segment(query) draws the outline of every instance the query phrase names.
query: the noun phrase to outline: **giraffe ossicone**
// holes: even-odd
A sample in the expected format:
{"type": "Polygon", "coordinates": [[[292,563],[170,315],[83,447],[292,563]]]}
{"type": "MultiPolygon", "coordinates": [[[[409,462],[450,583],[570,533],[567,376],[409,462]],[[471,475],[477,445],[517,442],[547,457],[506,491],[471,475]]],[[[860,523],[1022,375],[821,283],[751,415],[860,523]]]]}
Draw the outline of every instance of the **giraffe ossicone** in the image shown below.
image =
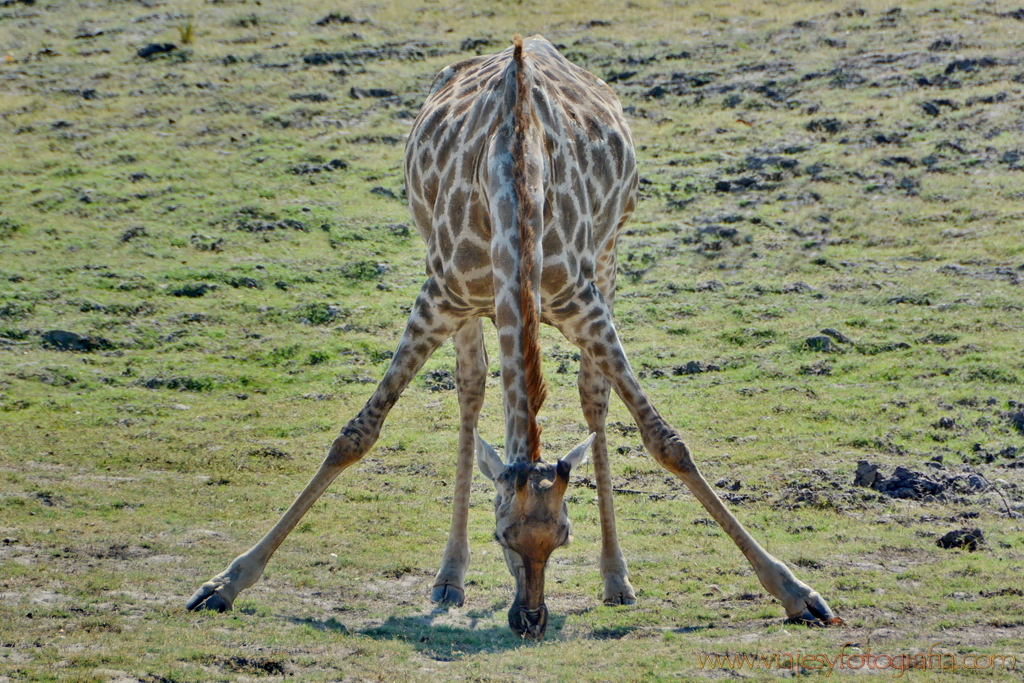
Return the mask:
{"type": "Polygon", "coordinates": [[[565,59],[546,38],[515,38],[511,47],[497,54],[472,58],[447,66],[435,79],[406,145],[405,176],[411,212],[427,247],[427,275],[385,376],[360,412],[341,431],[315,475],[270,532],[192,595],[187,609],[229,610],[238,594],[258,580],[272,554],[334,479],[371,449],[391,408],[427,359],[447,337],[454,338],[460,423],[452,524],[431,597],[436,601],[463,604],[469,555],[468,513],[473,460],[495,485],[495,535],[517,587],[508,617],[512,630],[523,637],[542,638],[547,622],[543,577],[551,553],[569,539],[569,522],[564,497],[571,471],[591,452],[602,535],[600,565],[606,604],[631,604],[636,600],[616,531],[605,427],[610,389],[614,389],[634,418],[646,448],[659,463],[680,478],[745,555],[765,589],[781,602],[790,620],[821,624],[841,623],[821,596],[762,548],[726,508],[702,476],[677,431],[661,416],[641,387],[618,338],[612,315],[616,270],[616,236],[636,205],[638,179],[631,135],[618,100],[603,81],[565,59]],[[590,436],[555,464],[543,461],[537,415],[547,391],[540,372],[539,322],[551,324],[580,349],[579,396],[590,436]],[[504,459],[476,434],[488,369],[481,318],[492,318],[497,329],[505,423],[504,459]]]}

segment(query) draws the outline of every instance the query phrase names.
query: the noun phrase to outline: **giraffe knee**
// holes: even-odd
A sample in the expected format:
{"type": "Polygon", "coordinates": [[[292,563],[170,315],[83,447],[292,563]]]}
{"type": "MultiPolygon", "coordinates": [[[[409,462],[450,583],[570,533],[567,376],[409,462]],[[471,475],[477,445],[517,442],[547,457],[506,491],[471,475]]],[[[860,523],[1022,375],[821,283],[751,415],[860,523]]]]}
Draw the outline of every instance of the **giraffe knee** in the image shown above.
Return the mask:
{"type": "Polygon", "coordinates": [[[333,442],[325,462],[328,465],[344,468],[361,459],[366,452],[370,449],[375,441],[375,437],[369,437],[347,425],[333,442]]]}
{"type": "Polygon", "coordinates": [[[652,449],[656,460],[664,467],[677,476],[683,478],[697,472],[697,468],[694,463],[688,448],[677,434],[662,443],[658,449],[652,449]]]}

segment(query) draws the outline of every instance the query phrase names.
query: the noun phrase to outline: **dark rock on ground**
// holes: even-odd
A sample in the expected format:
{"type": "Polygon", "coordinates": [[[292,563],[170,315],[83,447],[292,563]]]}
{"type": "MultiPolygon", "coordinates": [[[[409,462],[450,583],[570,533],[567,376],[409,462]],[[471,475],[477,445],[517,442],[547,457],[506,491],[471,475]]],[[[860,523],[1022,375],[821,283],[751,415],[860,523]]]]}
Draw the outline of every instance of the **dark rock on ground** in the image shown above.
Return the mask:
{"type": "Polygon", "coordinates": [[[324,93],[315,92],[313,93],[295,93],[288,96],[291,101],[305,101],[319,103],[330,101],[331,97],[324,93]]]}
{"type": "Polygon", "coordinates": [[[478,38],[468,37],[460,43],[460,51],[475,51],[482,48],[486,48],[495,43],[491,38],[478,38]]]}
{"type": "Polygon", "coordinates": [[[715,183],[715,192],[741,192],[745,190],[759,190],[763,188],[754,177],[746,176],[730,180],[720,180],[715,183]]]}
{"type": "Polygon", "coordinates": [[[313,23],[318,26],[326,26],[332,24],[365,24],[370,23],[368,19],[355,20],[351,15],[341,15],[335,12],[334,11],[313,23]]]}
{"type": "Polygon", "coordinates": [[[376,46],[359,47],[351,50],[332,52],[315,52],[303,56],[303,62],[310,65],[323,65],[336,63],[346,66],[361,66],[370,61],[394,60],[401,61],[421,61],[429,57],[436,57],[451,54],[455,51],[440,46],[422,41],[409,41],[398,43],[388,43],[376,46]]]}
{"type": "Polygon", "coordinates": [[[40,335],[45,347],[62,351],[77,351],[88,352],[112,348],[112,344],[107,340],[102,338],[85,336],[72,332],[61,330],[51,330],[40,335]]]}
{"type": "Polygon", "coordinates": [[[453,374],[449,370],[441,369],[428,371],[425,375],[425,381],[427,388],[431,391],[450,391],[456,388],[453,374]]]}
{"type": "Polygon", "coordinates": [[[725,290],[725,284],[716,280],[710,280],[708,281],[695,284],[695,291],[701,292],[706,291],[716,292],[725,290]]]}
{"type": "Polygon", "coordinates": [[[976,551],[984,542],[984,534],[979,528],[972,529],[961,529],[948,532],[935,542],[940,548],[947,549],[952,549],[963,548],[971,552],[976,551]]]}
{"type": "Polygon", "coordinates": [[[1024,434],[1024,409],[1018,407],[1017,410],[1005,413],[1004,416],[1018,431],[1024,434]]]}
{"type": "Polygon", "coordinates": [[[824,328],[819,332],[823,335],[830,337],[840,343],[852,343],[852,340],[834,328],[824,328]]]}
{"type": "Polygon", "coordinates": [[[355,87],[351,87],[349,93],[350,97],[353,99],[380,98],[385,98],[394,97],[398,94],[391,90],[382,88],[374,88],[364,89],[355,87]]]}
{"type": "Polygon", "coordinates": [[[795,293],[810,293],[815,290],[813,287],[803,282],[795,282],[783,286],[781,291],[786,294],[795,293]]]}
{"type": "Polygon", "coordinates": [[[254,278],[245,277],[231,279],[228,284],[236,288],[243,288],[262,289],[262,284],[254,278]]]}
{"type": "Polygon", "coordinates": [[[818,335],[807,338],[805,341],[805,345],[812,351],[819,351],[828,353],[838,350],[833,341],[829,336],[821,335],[818,335]]]}
{"type": "Polygon", "coordinates": [[[739,491],[742,487],[742,483],[740,480],[729,477],[723,477],[715,482],[715,486],[718,488],[731,491],[739,491]]]}
{"type": "Polygon", "coordinates": [[[274,221],[256,220],[240,220],[236,228],[242,231],[256,233],[290,229],[302,231],[309,231],[304,222],[292,219],[283,219],[274,221]]]}
{"type": "Polygon", "coordinates": [[[897,304],[906,304],[913,305],[930,306],[932,302],[930,298],[926,295],[912,294],[902,294],[886,300],[886,304],[892,305],[897,304]]]}
{"type": "Polygon", "coordinates": [[[833,366],[831,361],[827,360],[822,360],[810,365],[802,366],[798,369],[798,374],[806,376],[829,376],[832,374],[833,366]]]}
{"type": "Polygon", "coordinates": [[[297,175],[306,175],[323,173],[346,169],[348,166],[347,162],[340,159],[333,159],[325,164],[316,164],[304,163],[289,168],[289,173],[297,175]]]}
{"type": "Polygon", "coordinates": [[[921,107],[928,115],[935,117],[941,115],[941,107],[947,107],[952,110],[955,110],[959,108],[957,104],[951,100],[947,99],[935,99],[921,103],[921,107]]]}
{"type": "Polygon", "coordinates": [[[853,482],[855,486],[872,487],[876,480],[880,478],[878,465],[873,464],[866,460],[860,460],[858,465],[853,482]]]}
{"type": "Polygon", "coordinates": [[[944,469],[941,460],[934,459],[926,464],[936,470],[930,474],[913,471],[903,466],[897,466],[891,477],[885,477],[879,470],[879,466],[866,461],[860,461],[854,477],[854,485],[867,487],[893,498],[919,500],[924,502],[945,501],[954,495],[981,493],[990,489],[990,485],[984,477],[965,466],[962,472],[953,472],[944,469]]]}
{"type": "Polygon", "coordinates": [[[997,61],[990,57],[985,57],[980,59],[970,59],[954,60],[947,65],[944,72],[945,75],[953,74],[957,71],[972,72],[979,69],[997,65],[997,61]]]}
{"type": "Polygon", "coordinates": [[[169,43],[153,43],[138,49],[136,53],[138,57],[145,59],[149,59],[157,55],[171,52],[178,48],[176,45],[169,43]]]}
{"type": "Polygon", "coordinates": [[[133,226],[122,233],[119,239],[122,243],[126,243],[137,237],[148,236],[148,233],[144,227],[138,226],[133,226]]]}
{"type": "Polygon", "coordinates": [[[637,74],[638,72],[634,70],[624,70],[626,71],[613,72],[607,75],[604,79],[606,83],[624,82],[627,81],[637,74]]]}
{"type": "Polygon", "coordinates": [[[370,190],[370,193],[373,194],[389,198],[390,199],[397,199],[396,194],[391,190],[387,188],[380,186],[376,186],[370,190]]]}
{"type": "Polygon", "coordinates": [[[246,455],[248,457],[277,459],[284,460],[289,460],[293,459],[291,455],[286,452],[274,447],[262,447],[249,451],[246,455]]]}
{"type": "Polygon", "coordinates": [[[185,376],[167,378],[163,377],[153,377],[149,379],[139,381],[138,385],[148,389],[170,389],[182,391],[208,391],[212,386],[212,382],[206,379],[202,379],[185,376]]]}
{"type": "Polygon", "coordinates": [[[928,495],[938,496],[944,493],[946,487],[943,483],[933,480],[923,473],[914,472],[902,466],[898,466],[891,477],[878,477],[871,487],[894,498],[907,499],[921,499],[928,495]]]}
{"type": "Polygon", "coordinates": [[[170,294],[174,296],[181,297],[197,298],[217,289],[217,286],[205,283],[189,283],[177,288],[170,290],[170,294]]]}
{"type": "Polygon", "coordinates": [[[216,238],[197,233],[190,236],[190,242],[194,248],[200,251],[206,251],[219,252],[223,250],[225,240],[221,237],[216,238]]]}
{"type": "Polygon", "coordinates": [[[934,52],[954,51],[963,48],[963,41],[958,37],[950,37],[946,36],[938,39],[934,41],[928,46],[928,50],[934,52]]]}
{"type": "Polygon", "coordinates": [[[806,124],[806,129],[811,132],[824,132],[830,134],[836,134],[846,129],[846,124],[839,120],[834,118],[828,118],[824,119],[815,119],[806,124]]]}
{"type": "Polygon", "coordinates": [[[699,361],[694,360],[682,365],[674,367],[672,374],[678,376],[682,375],[697,374],[708,372],[716,372],[721,370],[721,366],[711,363],[706,364],[699,361]]]}

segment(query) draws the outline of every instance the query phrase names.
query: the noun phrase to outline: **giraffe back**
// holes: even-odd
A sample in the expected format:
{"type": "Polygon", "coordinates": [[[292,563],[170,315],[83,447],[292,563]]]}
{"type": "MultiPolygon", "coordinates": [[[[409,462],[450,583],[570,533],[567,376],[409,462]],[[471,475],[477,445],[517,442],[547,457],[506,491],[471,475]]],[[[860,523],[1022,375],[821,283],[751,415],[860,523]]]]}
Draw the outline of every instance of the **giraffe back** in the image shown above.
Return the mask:
{"type": "MultiPolygon", "coordinates": [[[[539,135],[542,169],[538,240],[540,298],[542,310],[577,291],[582,282],[596,282],[605,292],[614,281],[614,244],[616,231],[632,212],[636,199],[637,175],[631,136],[617,98],[603,81],[565,59],[550,42],[538,35],[524,41],[532,113],[539,135]]],[[[496,54],[471,58],[448,66],[435,78],[427,99],[412,128],[406,150],[406,187],[414,219],[427,247],[427,272],[446,288],[451,300],[479,314],[493,315],[492,238],[491,189],[495,184],[486,158],[496,136],[511,135],[516,92],[513,47],[496,54]]]]}

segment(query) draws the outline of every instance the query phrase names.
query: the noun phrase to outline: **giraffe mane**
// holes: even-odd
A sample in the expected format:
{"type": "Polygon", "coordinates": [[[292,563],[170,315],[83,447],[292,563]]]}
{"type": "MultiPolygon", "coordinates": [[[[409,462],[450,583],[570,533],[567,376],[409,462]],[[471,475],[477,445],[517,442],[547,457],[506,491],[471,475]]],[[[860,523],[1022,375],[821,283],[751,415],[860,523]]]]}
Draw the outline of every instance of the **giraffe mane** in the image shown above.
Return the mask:
{"type": "Polygon", "coordinates": [[[522,35],[516,34],[513,39],[513,58],[516,76],[516,93],[514,109],[514,132],[512,144],[514,190],[517,201],[517,220],[520,236],[520,267],[519,271],[522,325],[522,335],[521,344],[528,402],[528,422],[527,443],[529,461],[540,460],[540,440],[541,428],[537,421],[537,415],[546,397],[547,387],[542,372],[538,331],[539,318],[533,284],[536,267],[535,238],[533,223],[536,207],[529,191],[527,161],[527,139],[532,117],[530,106],[530,87],[525,72],[522,35]]]}

